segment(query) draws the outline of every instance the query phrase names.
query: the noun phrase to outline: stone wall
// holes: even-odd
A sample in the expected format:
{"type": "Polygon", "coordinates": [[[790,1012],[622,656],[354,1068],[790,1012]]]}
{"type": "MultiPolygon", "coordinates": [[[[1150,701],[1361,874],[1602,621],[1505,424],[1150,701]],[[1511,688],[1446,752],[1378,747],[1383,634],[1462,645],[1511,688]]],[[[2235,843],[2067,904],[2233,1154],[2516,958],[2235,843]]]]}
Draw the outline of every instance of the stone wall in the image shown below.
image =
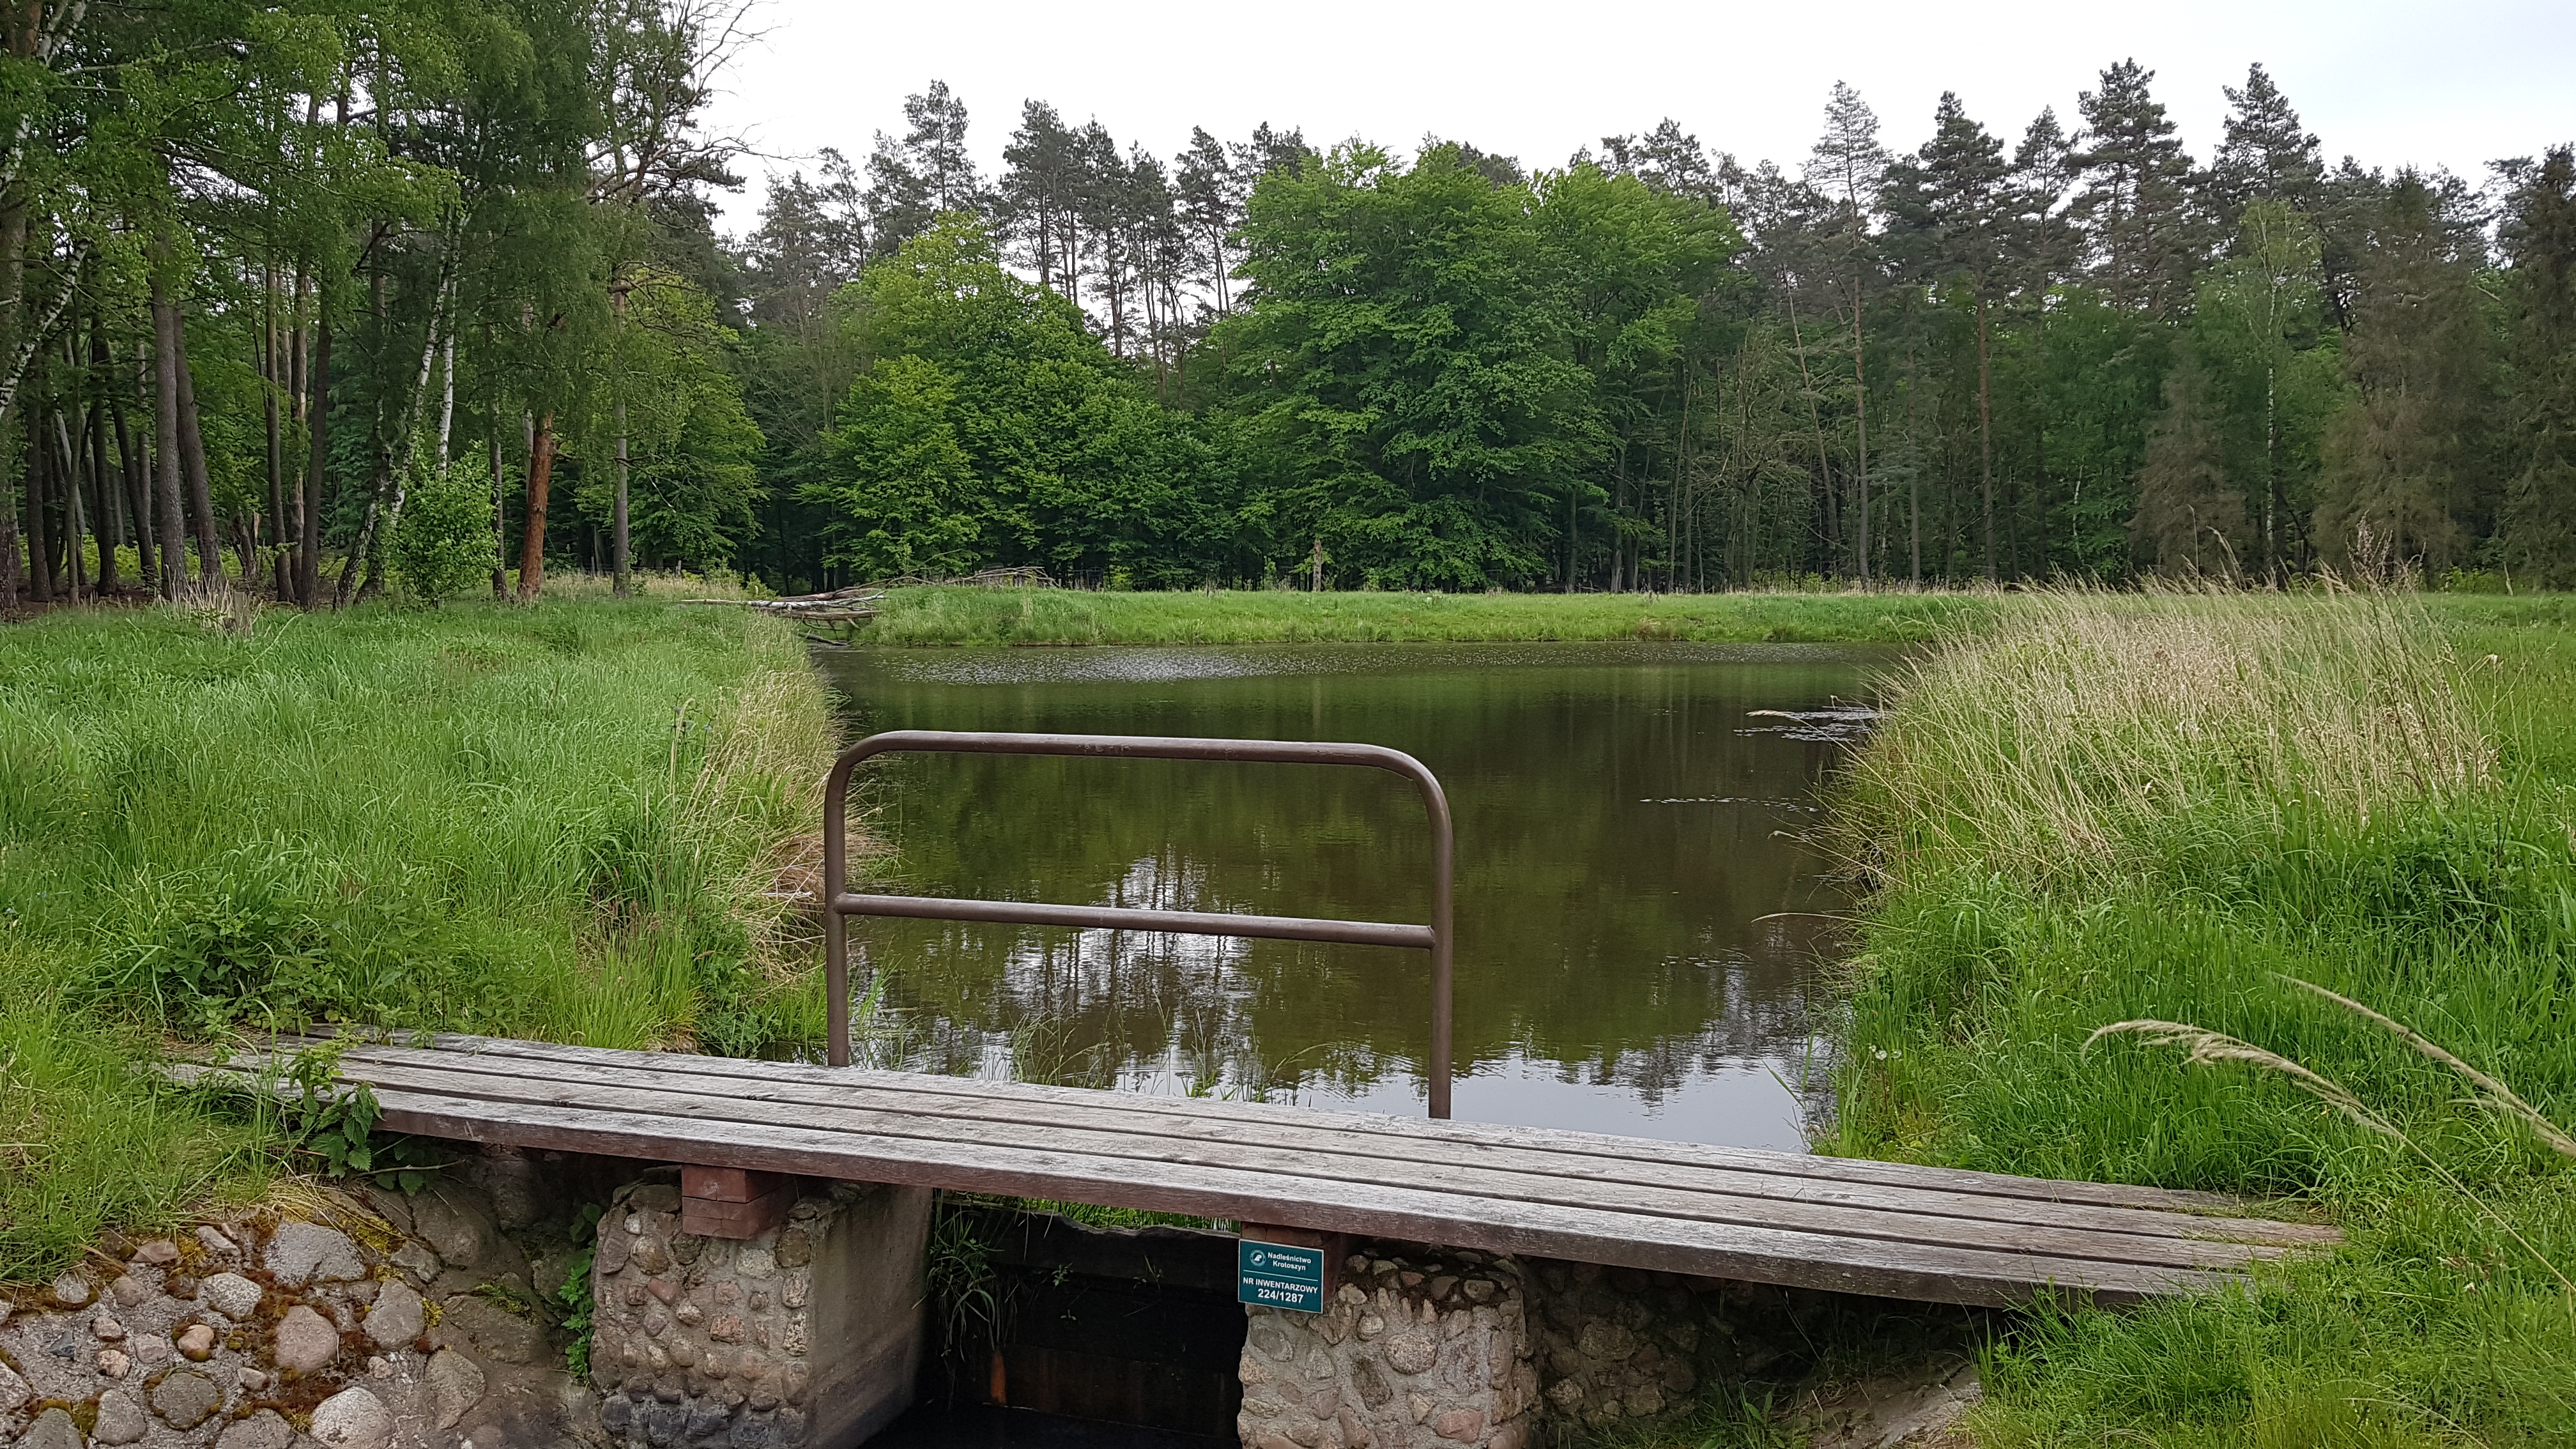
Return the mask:
{"type": "Polygon", "coordinates": [[[1375,1242],[1348,1257],[1340,1290],[1319,1315],[1253,1307],[1240,1371],[1246,1397],[1238,1424],[1245,1449],[1536,1449],[1659,1418],[1688,1407],[1703,1381],[1759,1375],[1795,1337],[1800,1314],[1824,1309],[1828,1295],[1670,1274],[1375,1242]]]}
{"type": "Polygon", "coordinates": [[[679,1231],[680,1192],[674,1180],[649,1180],[621,1190],[599,1225],[594,1270],[596,1311],[591,1376],[604,1395],[600,1421],[615,1441],[632,1445],[738,1446],[742,1449],[854,1443],[909,1406],[921,1349],[921,1262],[929,1215],[927,1191],[835,1183],[809,1192],[790,1207],[785,1224],[743,1241],[708,1238],[679,1231]]]}
{"type": "Polygon", "coordinates": [[[137,1240],[111,1234],[80,1268],[0,1306],[0,1444],[42,1449],[135,1445],[158,1449],[569,1449],[601,1443],[593,1397],[563,1368],[562,1341],[539,1304],[563,1283],[577,1250],[566,1216],[598,1182],[632,1170],[607,1160],[504,1153],[460,1160],[420,1195],[289,1187],[273,1202],[171,1235],[137,1240]]]}
{"type": "Polygon", "coordinates": [[[1237,1423],[1245,1449],[1520,1449],[1532,1443],[1539,1382],[1527,1325],[1528,1287],[1520,1264],[1478,1253],[1374,1245],[1349,1257],[1327,1309],[1315,1315],[1254,1306],[1241,1365],[1244,1399],[1237,1423]]]}

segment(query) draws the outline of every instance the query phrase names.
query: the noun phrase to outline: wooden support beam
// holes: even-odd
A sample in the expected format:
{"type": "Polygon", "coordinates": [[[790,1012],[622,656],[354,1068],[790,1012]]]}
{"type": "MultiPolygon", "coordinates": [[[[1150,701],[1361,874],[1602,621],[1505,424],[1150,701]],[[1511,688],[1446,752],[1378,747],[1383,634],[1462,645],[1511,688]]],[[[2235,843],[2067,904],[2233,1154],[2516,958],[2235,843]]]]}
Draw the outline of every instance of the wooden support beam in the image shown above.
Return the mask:
{"type": "Polygon", "coordinates": [[[801,1193],[800,1179],[785,1174],[730,1167],[683,1164],[682,1173],[681,1231],[702,1236],[730,1239],[748,1239],[779,1225],[801,1193]]]}

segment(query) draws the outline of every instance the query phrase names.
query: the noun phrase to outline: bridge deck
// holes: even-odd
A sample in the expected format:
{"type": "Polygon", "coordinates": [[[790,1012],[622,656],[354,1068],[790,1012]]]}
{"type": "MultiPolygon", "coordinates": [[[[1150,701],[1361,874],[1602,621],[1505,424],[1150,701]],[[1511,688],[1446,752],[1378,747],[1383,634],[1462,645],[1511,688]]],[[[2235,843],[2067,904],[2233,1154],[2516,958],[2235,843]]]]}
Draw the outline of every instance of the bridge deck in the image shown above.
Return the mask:
{"type": "Polygon", "coordinates": [[[356,1045],[340,1058],[343,1078],[371,1085],[391,1130],[465,1140],[1070,1201],[1927,1301],[2007,1305],[2052,1286],[2118,1301],[2203,1287],[2254,1260],[2337,1240],[2332,1229],[2223,1215],[2240,1206],[2216,1196],[1558,1131],[782,1063],[440,1035],[413,1046],[356,1045]]]}

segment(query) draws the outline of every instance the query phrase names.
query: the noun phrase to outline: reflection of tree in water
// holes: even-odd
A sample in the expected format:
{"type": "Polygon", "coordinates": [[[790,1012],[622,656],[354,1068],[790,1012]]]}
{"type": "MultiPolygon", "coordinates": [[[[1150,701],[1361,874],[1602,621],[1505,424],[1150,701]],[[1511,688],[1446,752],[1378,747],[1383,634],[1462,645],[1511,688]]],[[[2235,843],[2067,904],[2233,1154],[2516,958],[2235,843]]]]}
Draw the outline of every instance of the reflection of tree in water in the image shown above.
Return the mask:
{"type": "MultiPolygon", "coordinates": [[[[1460,1072],[1622,1093],[1650,1114],[1697,1081],[1766,1064],[1794,1087],[1802,1072],[1823,916],[1843,904],[1801,833],[1814,825],[1814,789],[1846,747],[1792,719],[1750,717],[1756,709],[1806,709],[1856,687],[1855,665],[1541,668],[1525,664],[1423,673],[1193,676],[1182,666],[1149,681],[951,685],[843,675],[863,728],[973,728],[1367,739],[1415,752],[1448,784],[1459,830],[1457,1057],[1460,1072]]],[[[1420,951],[1097,931],[1049,931],[882,920],[863,924],[912,1067],[1145,1090],[1318,1100],[1370,1096],[1417,1081],[1428,1049],[1428,961],[1420,951]]],[[[1401,782],[1361,770],[1034,758],[908,757],[870,783],[901,856],[896,889],[931,894],[1401,921],[1425,919],[1428,845],[1418,802],[1401,782]]]]}
{"type": "MultiPolygon", "coordinates": [[[[1308,1043],[1287,1060],[1265,1060],[1249,1027],[1257,984],[1244,962],[1264,944],[1229,938],[1105,930],[1013,931],[955,926],[909,944],[910,968],[895,974],[885,1002],[917,1031],[907,1039],[906,1065],[916,1070],[1004,1076],[1064,1084],[1256,1098],[1294,1091],[1312,1080],[1364,1086],[1391,1069],[1411,1070],[1411,1060],[1390,1063],[1365,1045],[1337,1042],[1308,1043]]],[[[1164,856],[1139,860],[1096,904],[1175,910],[1242,910],[1244,905],[1211,899],[1203,871],[1164,856]]]]}
{"type": "MultiPolygon", "coordinates": [[[[885,1003],[907,1023],[901,1064],[911,1070],[1238,1099],[1283,1100],[1356,1096],[1384,1080],[1419,1075],[1420,1059],[1355,1040],[1295,1038],[1285,1050],[1265,1050],[1257,1028],[1265,967],[1317,952],[1293,943],[1105,930],[1019,932],[950,925],[912,944],[912,967],[893,976],[885,1003]]],[[[1757,950],[1665,960],[1659,970],[1705,983],[1708,999],[1700,1030],[1654,1036],[1587,1053],[1556,1054],[1538,1031],[1460,1057],[1460,1071],[1537,1060],[1567,1084],[1624,1089],[1652,1111],[1694,1078],[1764,1060],[1793,1069],[1792,1089],[1813,1088],[1823,1079],[1782,1050],[1809,1040],[1811,1005],[1803,991],[1783,995],[1776,987],[1784,967],[1800,968],[1821,950],[1809,916],[1767,922],[1757,950]]],[[[1208,895],[1204,871],[1167,857],[1141,859],[1096,904],[1179,910],[1247,909],[1208,895]]]]}

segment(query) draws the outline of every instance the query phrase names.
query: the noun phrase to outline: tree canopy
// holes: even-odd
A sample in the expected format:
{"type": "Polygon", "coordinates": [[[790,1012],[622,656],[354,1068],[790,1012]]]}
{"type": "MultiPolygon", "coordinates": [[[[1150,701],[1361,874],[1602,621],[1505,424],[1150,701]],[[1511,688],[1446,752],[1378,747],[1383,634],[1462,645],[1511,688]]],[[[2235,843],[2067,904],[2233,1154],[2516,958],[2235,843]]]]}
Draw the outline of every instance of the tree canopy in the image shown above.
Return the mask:
{"type": "Polygon", "coordinates": [[[482,551],[493,589],[540,592],[546,568],[743,570],[781,589],[1022,565],[1108,585],[1691,590],[1810,578],[1937,583],[2172,571],[2274,581],[2325,566],[2576,581],[2569,151],[2501,162],[2483,188],[2446,175],[2333,166],[2269,72],[2250,67],[2205,166],[2185,149],[2150,70],[2124,59],[2008,136],[1947,92],[1908,142],[1848,85],[1823,98],[1816,146],[1795,164],[1746,163],[1665,121],[1547,166],[1434,137],[1407,153],[1266,124],[1159,156],[1036,98],[1020,105],[996,175],[979,171],[967,99],[934,82],[905,103],[905,132],[771,179],[756,225],[727,237],[714,224],[741,152],[699,119],[740,17],[717,0],[397,0],[378,6],[100,8],[53,0],[2,18],[0,188],[0,585],[31,602],[232,577],[308,605],[351,601],[482,551]]]}

